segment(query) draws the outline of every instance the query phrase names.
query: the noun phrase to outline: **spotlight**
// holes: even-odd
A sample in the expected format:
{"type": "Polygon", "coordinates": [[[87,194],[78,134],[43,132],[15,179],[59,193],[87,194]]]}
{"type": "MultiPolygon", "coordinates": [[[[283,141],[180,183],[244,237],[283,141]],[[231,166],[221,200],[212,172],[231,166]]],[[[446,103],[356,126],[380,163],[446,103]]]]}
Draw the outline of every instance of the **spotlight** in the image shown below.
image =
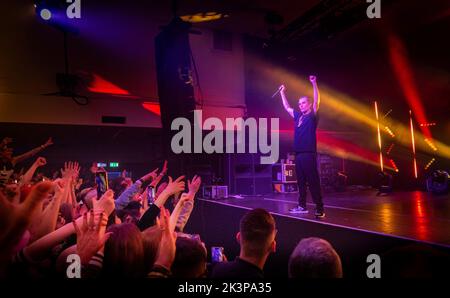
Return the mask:
{"type": "Polygon", "coordinates": [[[39,15],[40,15],[41,18],[46,21],[50,20],[52,16],[51,11],[45,8],[41,10],[39,15]]]}
{"type": "Polygon", "coordinates": [[[436,170],[431,173],[431,175],[427,178],[426,182],[426,186],[428,191],[433,193],[436,194],[447,194],[449,190],[449,186],[450,176],[448,172],[444,170],[436,170]]]}

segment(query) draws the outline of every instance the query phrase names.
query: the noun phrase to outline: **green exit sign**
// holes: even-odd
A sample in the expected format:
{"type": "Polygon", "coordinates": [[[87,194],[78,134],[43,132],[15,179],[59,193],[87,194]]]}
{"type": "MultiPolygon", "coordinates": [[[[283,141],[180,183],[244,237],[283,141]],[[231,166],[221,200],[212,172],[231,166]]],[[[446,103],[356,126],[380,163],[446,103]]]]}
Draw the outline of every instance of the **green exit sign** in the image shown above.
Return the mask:
{"type": "Polygon", "coordinates": [[[119,163],[117,162],[110,162],[109,165],[110,168],[115,168],[119,167],[119,163]]]}

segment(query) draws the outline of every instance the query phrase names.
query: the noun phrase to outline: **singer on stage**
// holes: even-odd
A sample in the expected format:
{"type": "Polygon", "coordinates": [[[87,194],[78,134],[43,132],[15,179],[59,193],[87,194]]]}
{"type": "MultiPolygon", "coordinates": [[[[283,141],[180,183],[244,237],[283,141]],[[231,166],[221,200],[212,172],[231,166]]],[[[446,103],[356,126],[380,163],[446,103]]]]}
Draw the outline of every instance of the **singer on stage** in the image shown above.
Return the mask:
{"type": "Polygon", "coordinates": [[[284,108],[294,120],[295,126],[294,149],[296,153],[296,157],[295,161],[296,167],[297,182],[299,191],[299,204],[297,207],[290,209],[290,213],[308,213],[306,206],[306,186],[308,185],[313,200],[316,205],[315,217],[325,217],[320,185],[320,181],[317,164],[317,152],[316,131],[319,117],[318,112],[320,101],[320,97],[315,75],[309,77],[314,91],[314,101],[307,97],[303,97],[299,98],[298,103],[299,111],[295,110],[291,108],[286,97],[285,92],[286,87],[282,84],[279,89],[281,96],[284,108]]]}

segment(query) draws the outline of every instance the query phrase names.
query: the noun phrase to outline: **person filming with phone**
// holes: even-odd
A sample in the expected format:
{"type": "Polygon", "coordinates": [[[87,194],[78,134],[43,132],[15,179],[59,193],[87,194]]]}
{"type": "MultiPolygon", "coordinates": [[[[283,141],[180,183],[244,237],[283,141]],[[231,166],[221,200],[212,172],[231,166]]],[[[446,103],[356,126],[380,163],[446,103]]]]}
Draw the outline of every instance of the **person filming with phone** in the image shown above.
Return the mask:
{"type": "Polygon", "coordinates": [[[275,221],[271,214],[265,210],[259,208],[250,211],[244,215],[240,222],[240,231],[237,233],[236,238],[240,245],[240,255],[234,261],[217,263],[212,269],[210,278],[235,278],[258,279],[264,278],[263,268],[269,255],[276,251],[276,242],[275,240],[277,231],[275,225],[275,221]]]}

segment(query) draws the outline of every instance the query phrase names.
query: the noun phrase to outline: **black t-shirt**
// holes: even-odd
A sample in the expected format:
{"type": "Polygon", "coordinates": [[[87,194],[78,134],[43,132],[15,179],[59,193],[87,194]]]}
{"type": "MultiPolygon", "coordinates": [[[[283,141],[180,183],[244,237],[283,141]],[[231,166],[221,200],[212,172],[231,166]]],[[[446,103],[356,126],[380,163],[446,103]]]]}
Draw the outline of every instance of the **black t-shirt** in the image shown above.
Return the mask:
{"type": "Polygon", "coordinates": [[[298,153],[317,153],[316,135],[316,131],[318,123],[319,117],[317,112],[316,114],[312,111],[308,114],[304,115],[294,110],[294,128],[295,132],[294,139],[294,151],[298,153]]]}
{"type": "Polygon", "coordinates": [[[221,279],[226,278],[231,279],[235,278],[256,279],[260,279],[264,278],[264,273],[260,268],[255,265],[241,259],[238,256],[234,261],[218,263],[213,267],[212,272],[210,278],[216,278],[221,279]]]}

